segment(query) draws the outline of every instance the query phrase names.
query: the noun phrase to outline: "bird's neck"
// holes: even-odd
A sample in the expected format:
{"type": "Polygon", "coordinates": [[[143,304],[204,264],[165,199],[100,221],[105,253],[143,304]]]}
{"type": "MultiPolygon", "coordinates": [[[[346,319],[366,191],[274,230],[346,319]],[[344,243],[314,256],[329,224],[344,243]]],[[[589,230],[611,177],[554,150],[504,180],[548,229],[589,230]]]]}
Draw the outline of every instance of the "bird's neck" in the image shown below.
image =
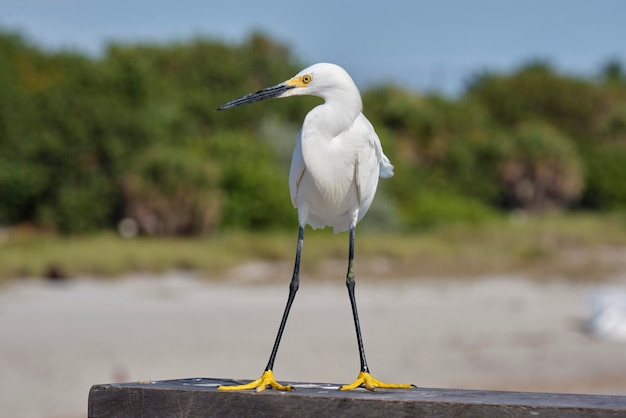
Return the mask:
{"type": "Polygon", "coordinates": [[[353,162],[355,150],[345,144],[345,138],[342,134],[350,130],[361,113],[361,100],[357,92],[357,97],[350,100],[341,100],[341,97],[328,99],[322,104],[313,109],[306,117],[301,134],[301,148],[305,166],[322,198],[324,205],[333,207],[341,202],[350,187],[354,170],[353,162]]]}
{"type": "Polygon", "coordinates": [[[343,94],[328,98],[325,98],[325,102],[317,107],[311,112],[310,116],[316,119],[315,125],[326,137],[333,138],[337,136],[342,132],[349,129],[362,111],[362,102],[358,92],[347,91],[343,94]]]}

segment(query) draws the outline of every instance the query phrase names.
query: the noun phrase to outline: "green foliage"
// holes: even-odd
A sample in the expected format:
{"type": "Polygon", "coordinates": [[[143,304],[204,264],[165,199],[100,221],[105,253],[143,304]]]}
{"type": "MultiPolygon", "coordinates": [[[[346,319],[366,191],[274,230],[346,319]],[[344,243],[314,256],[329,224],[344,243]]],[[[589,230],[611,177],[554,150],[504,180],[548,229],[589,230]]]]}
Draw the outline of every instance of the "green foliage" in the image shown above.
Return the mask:
{"type": "Polygon", "coordinates": [[[498,135],[490,130],[490,118],[481,107],[467,100],[451,101],[435,96],[422,96],[392,87],[384,87],[367,92],[364,96],[365,108],[376,126],[384,126],[381,138],[394,137],[393,141],[383,141],[387,153],[396,165],[396,175],[390,182],[390,188],[399,208],[405,226],[419,228],[452,221],[474,222],[483,219],[494,211],[487,208],[499,201],[501,192],[498,180],[498,169],[503,153],[503,145],[498,135]]]}
{"type": "MultiPolygon", "coordinates": [[[[3,168],[0,175],[0,224],[32,222],[66,232],[76,232],[114,226],[123,215],[136,212],[137,205],[165,206],[156,196],[159,185],[146,176],[147,171],[161,169],[162,181],[173,181],[177,160],[200,164],[197,158],[175,154],[173,147],[190,145],[181,143],[181,138],[205,138],[213,133],[246,126],[253,128],[267,110],[261,107],[217,114],[215,107],[238,94],[237,89],[253,90],[285,77],[285,70],[295,72],[297,67],[289,64],[288,50],[257,34],[240,46],[232,48],[218,42],[198,40],[178,45],[111,45],[102,59],[94,60],[68,53],[45,53],[29,45],[17,35],[0,35],[0,91],[0,163],[3,168]]],[[[247,212],[240,203],[225,216],[226,225],[265,226],[277,224],[276,219],[264,225],[269,216],[251,207],[264,201],[253,196],[247,212]],[[241,216],[242,222],[233,221],[232,216],[241,216]]],[[[227,202],[234,202],[248,191],[260,194],[261,188],[234,181],[227,171],[223,177],[227,188],[227,202]]],[[[181,178],[180,188],[185,191],[184,176],[191,176],[198,188],[200,168],[190,166],[181,178]]],[[[302,105],[296,103],[283,112],[287,119],[303,117],[302,105]]],[[[272,162],[270,153],[261,153],[266,159],[258,164],[265,173],[272,162]]],[[[272,177],[275,173],[253,176],[252,183],[272,177]]],[[[187,231],[190,227],[168,226],[163,231],[187,231]]],[[[171,191],[162,191],[160,199],[175,197],[171,191]]],[[[208,160],[208,171],[216,174],[208,160]]],[[[194,226],[200,233],[207,228],[194,226]]],[[[221,151],[229,153],[217,147],[216,159],[221,151]]],[[[269,187],[276,191],[274,180],[269,187]]]]}
{"type": "MultiPolygon", "coordinates": [[[[136,218],[144,232],[168,234],[208,233],[215,230],[293,228],[298,217],[289,200],[287,177],[294,137],[307,111],[320,102],[318,98],[299,98],[243,107],[226,113],[214,110],[226,101],[281,81],[302,68],[286,47],[257,32],[236,46],[204,38],[166,44],[111,44],[102,58],[94,59],[76,53],[43,51],[16,34],[0,31],[0,226],[27,223],[69,233],[114,228],[125,215],[136,218]]],[[[609,61],[594,80],[561,75],[545,63],[531,63],[510,74],[484,74],[474,79],[463,96],[455,100],[423,95],[395,86],[380,86],[363,92],[364,111],[377,129],[386,153],[396,167],[393,179],[381,181],[381,192],[365,222],[371,228],[419,228],[456,221],[476,222],[507,209],[538,210],[581,206],[603,211],[626,206],[624,196],[626,125],[626,80],[621,62],[609,61]]]]}
{"type": "Polygon", "coordinates": [[[597,208],[620,209],[626,209],[626,148],[622,145],[606,145],[598,148],[590,152],[588,157],[587,174],[587,182],[584,199],[587,204],[591,207],[597,208]]]}
{"type": "Polygon", "coordinates": [[[36,50],[27,49],[17,53],[5,66],[13,66],[12,71],[3,71],[4,78],[0,82],[0,90],[12,92],[13,96],[4,96],[0,106],[2,123],[0,145],[0,162],[3,167],[20,167],[15,170],[6,170],[1,177],[0,200],[11,203],[0,215],[0,222],[33,221],[69,232],[87,230],[106,226],[117,202],[115,184],[110,181],[117,173],[113,162],[119,161],[116,153],[115,140],[132,142],[133,136],[128,134],[137,129],[134,123],[103,101],[104,96],[118,93],[117,91],[107,92],[107,86],[96,66],[81,57],[69,54],[47,55],[36,50]],[[99,202],[113,202],[108,205],[99,202]]]}
{"type": "Polygon", "coordinates": [[[517,127],[508,141],[506,154],[500,168],[500,174],[503,185],[503,197],[508,205],[529,210],[536,210],[565,207],[572,203],[577,201],[581,193],[583,184],[581,163],[572,141],[557,130],[546,124],[537,122],[528,122],[517,127]]]}
{"type": "Polygon", "coordinates": [[[149,149],[138,158],[124,179],[125,216],[134,219],[138,224],[142,232],[152,235],[194,234],[211,232],[219,222],[219,217],[221,210],[221,192],[219,188],[219,172],[215,164],[205,155],[199,153],[191,147],[179,147],[156,145],[149,149]]]}
{"type": "Polygon", "coordinates": [[[469,198],[445,189],[439,190],[425,189],[414,194],[404,207],[403,219],[408,227],[415,228],[426,228],[435,226],[440,224],[461,223],[479,223],[495,216],[495,211],[476,199],[469,198]]]}
{"type": "Polygon", "coordinates": [[[451,141],[442,161],[430,170],[441,170],[444,177],[448,179],[449,187],[453,189],[458,193],[478,200],[489,205],[496,205],[502,201],[502,185],[499,181],[500,169],[505,153],[506,142],[502,134],[496,131],[492,132],[484,130],[466,136],[456,137],[451,141]]]}
{"type": "Polygon", "coordinates": [[[541,119],[557,127],[572,138],[578,140],[587,140],[595,133],[597,115],[602,103],[602,97],[595,86],[587,81],[557,74],[546,62],[535,62],[527,65],[510,76],[496,75],[486,73],[476,78],[468,87],[468,95],[485,106],[496,121],[504,126],[513,127],[524,121],[541,119]]]}
{"type": "Polygon", "coordinates": [[[223,227],[246,229],[252,229],[276,227],[293,227],[297,224],[296,213],[291,204],[287,183],[287,172],[280,169],[270,147],[254,136],[242,131],[225,132],[210,138],[208,151],[212,157],[218,164],[222,176],[221,187],[226,193],[223,214],[223,227]]]}

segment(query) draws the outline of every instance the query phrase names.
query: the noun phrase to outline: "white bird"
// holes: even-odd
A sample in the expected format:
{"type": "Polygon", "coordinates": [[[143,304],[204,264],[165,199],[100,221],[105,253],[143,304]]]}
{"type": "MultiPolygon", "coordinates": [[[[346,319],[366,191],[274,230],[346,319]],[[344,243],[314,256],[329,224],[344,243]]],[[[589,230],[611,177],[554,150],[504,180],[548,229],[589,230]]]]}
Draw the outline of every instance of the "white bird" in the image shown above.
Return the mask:
{"type": "Polygon", "coordinates": [[[337,232],[349,230],[348,272],[346,280],[355,324],[361,367],[357,380],[351,384],[342,386],[341,390],[352,389],[364,385],[367,389],[386,388],[411,388],[412,385],[382,383],[371,376],[367,365],[360,328],[354,291],[354,233],[356,224],[366,215],[375,195],[379,177],[392,177],[394,168],[383,152],[380,141],[372,125],[362,113],[362,100],[357,87],[346,71],[337,65],[326,63],[317,63],[303,70],[287,81],[231,101],[221,106],[218,110],[228,109],[271,98],[281,98],[300,95],[311,95],[321,97],[325,102],[308,112],[297,136],[291,164],[289,184],[292,203],[298,212],[299,232],[294,271],[290,285],[289,296],[272,352],[266,368],[261,378],[248,384],[232,386],[220,386],[222,390],[256,389],[261,392],[268,386],[281,390],[291,390],[290,386],[281,385],[274,379],[273,370],[274,362],[290,309],[299,285],[300,258],[303,242],[305,225],[309,225],[314,229],[330,226],[337,232]]]}

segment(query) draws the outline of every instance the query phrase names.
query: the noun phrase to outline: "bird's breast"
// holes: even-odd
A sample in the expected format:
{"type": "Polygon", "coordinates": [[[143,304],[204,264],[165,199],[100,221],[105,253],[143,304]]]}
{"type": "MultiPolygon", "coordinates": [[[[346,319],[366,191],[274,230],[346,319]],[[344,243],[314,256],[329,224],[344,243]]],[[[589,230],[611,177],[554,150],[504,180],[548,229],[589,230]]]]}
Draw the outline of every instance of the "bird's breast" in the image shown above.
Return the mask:
{"type": "Polygon", "coordinates": [[[310,205],[330,210],[338,210],[345,211],[351,209],[355,206],[357,197],[355,177],[355,171],[356,155],[343,147],[336,138],[329,141],[319,141],[307,145],[305,140],[302,145],[303,149],[303,157],[305,164],[305,182],[302,186],[299,194],[300,198],[307,200],[310,205]]]}

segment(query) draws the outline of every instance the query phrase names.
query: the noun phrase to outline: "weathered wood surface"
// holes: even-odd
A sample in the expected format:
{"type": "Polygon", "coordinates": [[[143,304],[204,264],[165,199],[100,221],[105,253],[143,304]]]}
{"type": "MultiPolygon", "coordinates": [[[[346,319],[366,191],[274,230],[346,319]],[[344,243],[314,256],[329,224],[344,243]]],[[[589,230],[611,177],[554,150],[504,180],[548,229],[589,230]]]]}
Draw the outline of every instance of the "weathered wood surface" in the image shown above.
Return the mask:
{"type": "Polygon", "coordinates": [[[174,417],[329,417],[504,417],[626,417],[626,396],[611,396],[443,389],[417,388],[409,390],[380,390],[373,392],[362,389],[351,391],[338,391],[338,384],[290,383],[297,389],[292,392],[281,392],[269,389],[260,393],[254,391],[234,392],[217,391],[217,385],[247,382],[224,379],[192,378],[187,379],[134,383],[93,385],[89,394],[88,411],[89,418],[174,417]]]}

